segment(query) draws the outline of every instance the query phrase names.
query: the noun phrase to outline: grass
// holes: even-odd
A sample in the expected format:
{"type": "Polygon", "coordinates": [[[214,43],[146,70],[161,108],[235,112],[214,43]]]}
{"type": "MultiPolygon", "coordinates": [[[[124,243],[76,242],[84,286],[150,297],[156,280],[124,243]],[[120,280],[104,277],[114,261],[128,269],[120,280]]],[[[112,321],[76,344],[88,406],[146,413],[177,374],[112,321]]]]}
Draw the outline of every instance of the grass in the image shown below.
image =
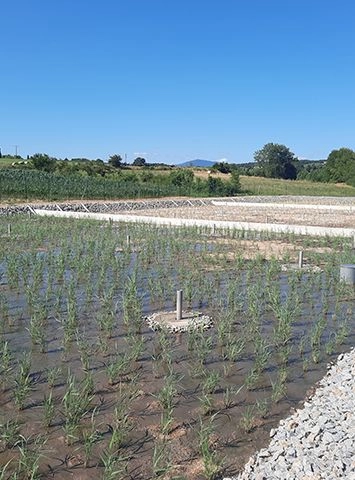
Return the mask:
{"type": "Polygon", "coordinates": [[[321,196],[355,196],[355,188],[345,184],[339,184],[314,182],[303,180],[287,180],[248,176],[240,176],[240,180],[242,191],[254,195],[298,195],[321,196]]]}
{"type": "MultiPolygon", "coordinates": [[[[355,196],[355,187],[340,183],[338,184],[330,183],[315,182],[304,180],[288,180],[249,176],[240,175],[241,194],[260,195],[299,195],[322,196],[355,196]]],[[[207,169],[199,168],[193,170],[194,176],[206,180],[210,174],[213,178],[219,178],[223,180],[230,180],[230,174],[224,174],[220,172],[213,172],[209,174],[207,169]]],[[[169,174],[170,171],[155,169],[150,171],[154,174],[169,174]]]]}
{"type": "Polygon", "coordinates": [[[13,158],[3,157],[1,158],[0,159],[0,168],[5,168],[11,166],[13,162],[18,162],[22,160],[18,159],[16,160],[13,158]]]}

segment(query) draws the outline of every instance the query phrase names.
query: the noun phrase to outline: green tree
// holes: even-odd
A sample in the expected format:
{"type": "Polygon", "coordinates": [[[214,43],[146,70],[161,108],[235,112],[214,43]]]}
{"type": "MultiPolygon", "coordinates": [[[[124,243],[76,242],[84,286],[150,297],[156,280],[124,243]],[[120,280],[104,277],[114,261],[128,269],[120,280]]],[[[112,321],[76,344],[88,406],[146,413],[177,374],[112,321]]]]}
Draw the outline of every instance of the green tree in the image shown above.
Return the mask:
{"type": "Polygon", "coordinates": [[[226,174],[231,172],[231,166],[226,162],[218,162],[213,165],[212,169],[226,174]]]}
{"type": "Polygon", "coordinates": [[[298,160],[296,156],[284,145],[268,143],[262,149],[255,152],[254,158],[260,167],[265,177],[271,178],[294,179],[297,177],[297,171],[295,164],[298,160]]]}
{"type": "Polygon", "coordinates": [[[118,154],[114,154],[109,157],[108,163],[115,168],[121,168],[122,166],[122,157],[118,154]]]}
{"type": "Polygon", "coordinates": [[[355,178],[355,152],[348,148],[343,147],[337,150],[333,150],[329,155],[327,159],[325,169],[326,173],[326,177],[328,181],[337,182],[344,182],[349,183],[349,181],[353,181],[355,178]]]}
{"type": "Polygon", "coordinates": [[[50,157],[46,154],[40,153],[35,153],[30,159],[34,168],[38,170],[40,170],[48,172],[53,172],[55,169],[56,165],[56,161],[54,158],[50,157]]]}
{"type": "Polygon", "coordinates": [[[194,177],[193,171],[188,169],[176,169],[178,170],[173,170],[169,175],[169,179],[173,185],[181,187],[184,186],[191,185],[193,183],[194,177]]]}
{"type": "Polygon", "coordinates": [[[141,167],[146,165],[146,161],[145,159],[141,157],[137,157],[133,162],[133,166],[137,166],[141,167]]]}
{"type": "Polygon", "coordinates": [[[230,185],[231,189],[230,194],[233,195],[234,195],[240,192],[241,188],[239,173],[235,168],[231,173],[230,185]]]}

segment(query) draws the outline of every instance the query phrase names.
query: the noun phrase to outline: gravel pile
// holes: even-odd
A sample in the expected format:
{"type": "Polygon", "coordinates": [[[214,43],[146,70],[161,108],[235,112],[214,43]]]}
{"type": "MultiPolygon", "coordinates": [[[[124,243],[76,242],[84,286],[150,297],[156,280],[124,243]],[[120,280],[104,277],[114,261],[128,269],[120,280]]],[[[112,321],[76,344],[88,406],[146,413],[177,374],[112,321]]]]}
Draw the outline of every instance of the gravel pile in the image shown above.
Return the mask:
{"type": "Polygon", "coordinates": [[[290,417],[280,422],[279,427],[270,431],[271,441],[269,447],[261,450],[247,462],[243,472],[238,475],[234,480],[260,480],[264,479],[291,480],[311,480],[325,479],[329,480],[342,478],[351,480],[355,479],[355,349],[348,353],[340,355],[336,364],[330,368],[326,376],[322,379],[314,396],[290,417]]]}
{"type": "Polygon", "coordinates": [[[176,311],[170,311],[168,312],[165,311],[161,312],[156,312],[148,316],[143,317],[144,320],[152,330],[157,331],[164,329],[169,332],[174,333],[179,333],[188,332],[194,330],[200,330],[198,331],[206,330],[212,327],[213,323],[211,317],[205,315],[200,312],[183,312],[183,316],[182,320],[176,320],[176,311]]]}
{"type": "Polygon", "coordinates": [[[209,205],[211,204],[211,199],[169,199],[163,200],[159,199],[155,200],[149,199],[148,200],[132,201],[100,202],[80,202],[54,203],[23,205],[13,205],[0,207],[0,215],[6,215],[10,216],[31,211],[32,207],[45,210],[51,210],[98,213],[110,213],[132,211],[139,211],[149,209],[167,209],[179,207],[199,207],[209,205]]]}
{"type": "Polygon", "coordinates": [[[28,207],[27,206],[19,205],[15,205],[17,206],[12,206],[0,207],[0,216],[10,216],[20,214],[24,214],[29,212],[30,211],[28,207]]]}
{"type": "Polygon", "coordinates": [[[101,201],[88,201],[84,202],[76,201],[56,203],[44,203],[0,206],[0,216],[4,215],[9,216],[18,214],[31,212],[31,207],[48,210],[55,210],[100,213],[109,213],[129,211],[137,211],[151,209],[168,209],[180,207],[198,207],[211,205],[212,200],[224,200],[233,201],[246,204],[251,203],[293,203],[304,204],[327,205],[355,205],[355,197],[350,197],[287,196],[240,196],[236,197],[196,198],[153,199],[109,202],[101,201]]]}

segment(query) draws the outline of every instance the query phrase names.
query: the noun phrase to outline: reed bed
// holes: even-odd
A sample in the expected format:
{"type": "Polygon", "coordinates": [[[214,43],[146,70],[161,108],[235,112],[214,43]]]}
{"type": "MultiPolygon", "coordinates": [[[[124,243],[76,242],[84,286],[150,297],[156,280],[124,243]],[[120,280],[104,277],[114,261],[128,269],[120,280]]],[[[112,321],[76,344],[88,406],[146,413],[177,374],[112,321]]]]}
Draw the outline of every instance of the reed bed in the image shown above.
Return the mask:
{"type": "Polygon", "coordinates": [[[235,474],[253,451],[266,443],[270,429],[308,394],[323,375],[329,362],[355,342],[354,289],[339,281],[339,264],[355,262],[352,239],[298,237],[293,234],[254,233],[234,230],[222,231],[200,228],[173,228],[134,224],[113,224],[88,221],[18,216],[11,218],[11,230],[7,218],[0,218],[0,406],[0,479],[72,478],[73,474],[88,479],[137,478],[214,479],[235,474]],[[175,292],[183,289],[186,309],[195,309],[212,316],[214,325],[212,329],[175,335],[163,330],[152,332],[142,319],[156,310],[174,310],[175,292]],[[320,268],[317,273],[296,269],[282,272],[282,265],[296,264],[299,249],[304,251],[306,263],[320,268]],[[264,245],[271,242],[279,247],[272,255],[266,254],[264,245]]]}

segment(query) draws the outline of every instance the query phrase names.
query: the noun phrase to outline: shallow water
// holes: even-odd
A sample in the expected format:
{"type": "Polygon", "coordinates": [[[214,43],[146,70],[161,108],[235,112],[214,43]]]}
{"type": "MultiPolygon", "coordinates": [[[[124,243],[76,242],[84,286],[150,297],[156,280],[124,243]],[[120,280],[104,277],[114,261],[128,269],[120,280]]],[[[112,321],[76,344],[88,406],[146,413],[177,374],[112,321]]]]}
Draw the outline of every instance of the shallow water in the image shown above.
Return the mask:
{"type": "MultiPolygon", "coordinates": [[[[168,231],[163,229],[134,226],[120,229],[100,228],[94,223],[46,220],[23,226],[19,220],[18,228],[28,232],[22,237],[18,234],[12,251],[4,244],[1,265],[0,305],[3,346],[6,341],[12,353],[11,370],[2,373],[3,389],[0,407],[0,424],[15,418],[21,423],[20,430],[30,446],[40,434],[46,437],[45,456],[39,462],[42,475],[57,478],[95,478],[104,471],[102,457],[111,443],[114,406],[122,404],[126,392],[136,392],[127,409],[129,427],[118,453],[127,459],[127,470],[121,478],[149,479],[152,475],[153,448],[164,441],[174,468],[170,475],[184,475],[188,478],[204,478],[198,439],[201,418],[204,425],[213,419],[210,446],[223,460],[226,475],[232,475],[242,467],[252,452],[268,442],[270,429],[305,397],[325,372],[327,363],[355,343],[354,291],[338,285],[336,265],[352,254],[342,250],[322,259],[323,274],[281,273],[280,262],[270,262],[258,259],[241,261],[238,238],[226,244],[206,237],[202,243],[197,231],[168,231]],[[190,334],[163,337],[139,322],[142,317],[155,311],[174,309],[175,290],[184,289],[185,307],[202,311],[214,318],[214,328],[200,333],[196,342],[190,334]],[[68,371],[74,374],[81,390],[86,372],[81,358],[86,347],[94,387],[88,411],[83,415],[72,442],[68,445],[64,433],[63,397],[67,391],[68,371]],[[157,398],[171,370],[177,380],[173,404],[173,420],[165,439],[158,430],[163,410],[157,398]],[[30,390],[20,411],[15,404],[15,382],[23,352],[31,353],[30,390]],[[142,337],[144,343],[138,358],[110,384],[106,367],[117,357],[132,349],[132,342],[142,337]],[[55,412],[49,429],[43,426],[44,396],[49,394],[48,369],[60,367],[53,391],[55,412]],[[283,314],[291,316],[289,337],[284,345],[276,344],[275,331],[281,320],[275,313],[275,307],[284,307],[283,314]],[[90,425],[92,413],[98,435],[86,469],[83,438],[90,425]],[[41,327],[44,334],[44,353],[31,339],[30,318],[41,317],[41,327]],[[244,348],[235,361],[226,360],[226,343],[245,340],[244,348]],[[256,364],[257,348],[265,347],[267,360],[252,383],[247,381],[256,364]],[[212,371],[219,374],[215,387],[206,395],[204,384],[212,371]],[[105,315],[114,320],[110,334],[100,330],[99,320],[105,315]],[[276,402],[273,393],[281,374],[287,376],[282,383],[284,390],[276,402]],[[65,331],[72,315],[74,327],[70,340],[65,340],[65,331]],[[228,318],[227,333],[221,341],[220,323],[228,318]],[[240,392],[231,394],[230,404],[226,406],[227,391],[232,388],[240,392]],[[284,346],[290,349],[282,360],[279,352],[284,346]],[[199,348],[205,341],[207,346],[203,355],[199,348]],[[238,257],[224,257],[228,253],[238,252],[238,257]],[[126,244],[127,230],[131,237],[131,245],[126,244]]],[[[1,442],[0,465],[13,458],[8,470],[17,469],[18,448],[8,448],[1,442]]]]}

